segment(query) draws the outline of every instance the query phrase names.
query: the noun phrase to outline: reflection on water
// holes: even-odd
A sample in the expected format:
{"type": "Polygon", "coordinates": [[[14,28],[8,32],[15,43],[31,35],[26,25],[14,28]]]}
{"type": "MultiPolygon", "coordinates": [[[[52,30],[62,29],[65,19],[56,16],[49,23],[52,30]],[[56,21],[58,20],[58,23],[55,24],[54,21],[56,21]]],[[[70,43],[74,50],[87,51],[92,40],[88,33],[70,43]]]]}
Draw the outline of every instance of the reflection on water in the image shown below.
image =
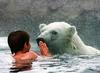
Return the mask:
{"type": "Polygon", "coordinates": [[[32,66],[24,66],[26,67],[18,68],[12,68],[11,66],[10,70],[10,73],[23,71],[31,70],[32,66]]]}
{"type": "Polygon", "coordinates": [[[87,71],[85,70],[89,69],[90,71],[90,73],[92,72],[97,73],[95,72],[100,72],[99,68],[100,70],[100,64],[99,59],[100,61],[99,57],[100,58],[99,56],[94,56],[96,57],[92,56],[91,57],[85,56],[72,56],[65,54],[61,56],[54,57],[54,59],[47,60],[43,60],[35,62],[33,62],[32,67],[33,67],[31,71],[34,71],[32,72],[37,71],[41,71],[47,73],[86,73],[87,71]],[[96,68],[99,67],[98,69],[96,68]]]}
{"type": "Polygon", "coordinates": [[[17,72],[22,71],[31,70],[32,66],[32,63],[28,63],[20,62],[12,62],[12,65],[10,69],[10,72],[17,72]]]}

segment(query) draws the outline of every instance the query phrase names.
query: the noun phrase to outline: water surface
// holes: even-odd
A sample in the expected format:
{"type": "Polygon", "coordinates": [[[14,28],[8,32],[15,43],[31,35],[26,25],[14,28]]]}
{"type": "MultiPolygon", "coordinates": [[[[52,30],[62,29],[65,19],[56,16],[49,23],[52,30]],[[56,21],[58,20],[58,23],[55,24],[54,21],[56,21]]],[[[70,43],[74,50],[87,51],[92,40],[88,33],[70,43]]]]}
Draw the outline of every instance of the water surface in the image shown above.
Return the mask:
{"type": "MultiPolygon", "coordinates": [[[[100,73],[100,56],[90,56],[86,55],[74,56],[66,54],[62,54],[64,55],[57,55],[53,56],[53,57],[52,59],[42,58],[41,58],[36,61],[32,62],[32,66],[31,70],[20,71],[17,73],[100,73]]],[[[1,57],[0,62],[0,72],[3,73],[10,73],[11,69],[10,69],[12,65],[12,62],[13,58],[11,56],[10,50],[8,49],[4,50],[1,50],[0,53],[0,59],[1,57]]],[[[35,44],[34,45],[35,47],[35,44]]]]}

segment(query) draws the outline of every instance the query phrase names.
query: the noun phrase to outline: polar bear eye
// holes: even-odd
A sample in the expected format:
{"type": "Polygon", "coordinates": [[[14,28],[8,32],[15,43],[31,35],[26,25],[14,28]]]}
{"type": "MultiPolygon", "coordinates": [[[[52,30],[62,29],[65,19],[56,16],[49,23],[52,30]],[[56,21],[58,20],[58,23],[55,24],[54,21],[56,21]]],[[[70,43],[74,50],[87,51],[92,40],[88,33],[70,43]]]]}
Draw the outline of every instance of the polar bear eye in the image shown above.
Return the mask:
{"type": "Polygon", "coordinates": [[[55,31],[50,32],[55,35],[58,33],[55,31]]]}

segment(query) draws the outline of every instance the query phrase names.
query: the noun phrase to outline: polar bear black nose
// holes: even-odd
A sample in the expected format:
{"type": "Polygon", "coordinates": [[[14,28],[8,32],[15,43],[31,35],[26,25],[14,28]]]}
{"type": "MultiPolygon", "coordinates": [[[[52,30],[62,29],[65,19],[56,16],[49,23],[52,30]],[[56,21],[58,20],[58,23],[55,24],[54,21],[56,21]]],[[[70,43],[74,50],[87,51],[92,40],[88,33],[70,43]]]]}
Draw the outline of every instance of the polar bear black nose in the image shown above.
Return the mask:
{"type": "Polygon", "coordinates": [[[40,41],[45,42],[43,38],[38,38],[36,39],[38,46],[39,44],[40,41]]]}

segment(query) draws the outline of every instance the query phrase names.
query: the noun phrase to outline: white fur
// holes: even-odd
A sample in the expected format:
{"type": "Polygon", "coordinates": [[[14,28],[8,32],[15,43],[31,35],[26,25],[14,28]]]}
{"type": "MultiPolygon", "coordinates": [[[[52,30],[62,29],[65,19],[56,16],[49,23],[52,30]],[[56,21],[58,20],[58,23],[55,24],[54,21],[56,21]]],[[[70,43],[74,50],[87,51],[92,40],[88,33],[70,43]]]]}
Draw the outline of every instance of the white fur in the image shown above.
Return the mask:
{"type": "MultiPolygon", "coordinates": [[[[40,28],[40,29],[41,33],[39,36],[40,37],[45,38],[43,39],[47,40],[51,41],[49,43],[47,44],[51,43],[54,47],[56,46],[57,47],[57,45],[60,46],[64,46],[66,47],[62,47],[58,50],[60,50],[64,53],[74,54],[78,54],[79,56],[79,54],[92,55],[99,55],[100,53],[100,51],[99,50],[85,44],[84,43],[79,36],[75,27],[76,26],[71,26],[71,25],[65,22],[54,22],[52,23],[51,23],[47,25],[40,24],[40,27],[42,26],[42,28],[40,28]],[[59,32],[59,37],[56,37],[56,41],[53,42],[48,39],[52,38],[51,37],[51,36],[50,32],[53,30],[54,30],[58,32],[59,32]],[[65,41],[66,42],[68,39],[72,41],[66,43],[61,44],[63,43],[60,43],[65,41]],[[68,36],[70,33],[72,37],[68,37],[68,36]],[[61,39],[66,39],[64,40],[59,40],[61,39]]],[[[54,48],[54,49],[58,49],[56,48],[54,48]]]]}

